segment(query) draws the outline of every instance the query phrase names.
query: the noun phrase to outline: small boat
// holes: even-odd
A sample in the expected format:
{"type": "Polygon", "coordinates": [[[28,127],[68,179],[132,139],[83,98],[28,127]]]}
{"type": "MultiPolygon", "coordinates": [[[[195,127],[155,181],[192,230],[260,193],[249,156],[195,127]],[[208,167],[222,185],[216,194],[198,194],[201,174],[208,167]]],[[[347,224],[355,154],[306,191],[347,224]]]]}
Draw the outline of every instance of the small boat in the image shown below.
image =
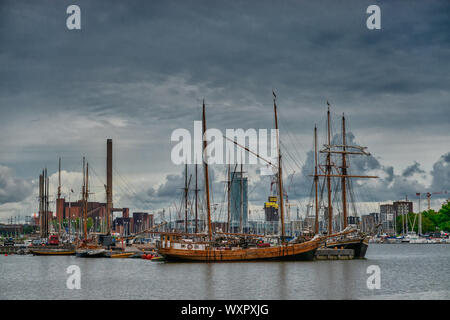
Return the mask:
{"type": "Polygon", "coordinates": [[[105,257],[106,250],[103,248],[80,248],[76,250],[76,256],[79,257],[90,258],[94,258],[105,257]]]}
{"type": "Polygon", "coordinates": [[[412,234],[408,235],[410,241],[408,242],[411,244],[425,244],[427,243],[427,239],[425,238],[423,238],[418,235],[414,233],[415,234],[412,234]]]}
{"type": "Polygon", "coordinates": [[[410,243],[410,237],[406,236],[405,236],[401,239],[401,243],[410,243]]]}
{"type": "Polygon", "coordinates": [[[112,252],[107,254],[107,257],[112,258],[129,258],[136,254],[135,252],[129,252],[113,253],[112,252]]]}
{"type": "Polygon", "coordinates": [[[81,243],[77,246],[76,253],[76,257],[93,258],[106,257],[106,250],[91,239],[88,239],[87,224],[87,220],[88,200],[89,192],[88,185],[89,187],[88,179],[89,175],[88,173],[89,163],[85,164],[85,159],[83,156],[83,185],[82,190],[83,200],[83,226],[84,238],[81,243]]]}
{"type": "Polygon", "coordinates": [[[163,262],[165,261],[164,257],[160,256],[156,256],[152,258],[151,257],[151,261],[158,262],[163,262]]]}
{"type": "Polygon", "coordinates": [[[75,255],[76,251],[75,251],[74,247],[61,247],[57,248],[45,247],[41,247],[43,248],[34,249],[30,249],[30,252],[34,255],[75,255]]]}

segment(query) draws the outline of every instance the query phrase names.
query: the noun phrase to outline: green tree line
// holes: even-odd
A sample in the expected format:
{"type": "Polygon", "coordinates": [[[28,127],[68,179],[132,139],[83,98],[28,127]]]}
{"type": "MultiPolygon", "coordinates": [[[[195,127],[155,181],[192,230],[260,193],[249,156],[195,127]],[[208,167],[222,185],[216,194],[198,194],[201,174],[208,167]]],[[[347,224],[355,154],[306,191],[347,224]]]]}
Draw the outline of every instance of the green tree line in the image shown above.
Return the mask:
{"type": "MultiPolygon", "coordinates": [[[[431,209],[430,210],[422,211],[422,234],[439,231],[450,231],[450,202],[448,201],[442,205],[441,209],[437,212],[431,209]]],[[[398,216],[396,219],[396,228],[397,233],[401,233],[403,229],[403,225],[405,224],[405,219],[407,220],[408,226],[408,231],[415,231],[417,234],[418,232],[419,219],[418,214],[413,213],[409,213],[406,219],[406,216],[398,216]]]]}

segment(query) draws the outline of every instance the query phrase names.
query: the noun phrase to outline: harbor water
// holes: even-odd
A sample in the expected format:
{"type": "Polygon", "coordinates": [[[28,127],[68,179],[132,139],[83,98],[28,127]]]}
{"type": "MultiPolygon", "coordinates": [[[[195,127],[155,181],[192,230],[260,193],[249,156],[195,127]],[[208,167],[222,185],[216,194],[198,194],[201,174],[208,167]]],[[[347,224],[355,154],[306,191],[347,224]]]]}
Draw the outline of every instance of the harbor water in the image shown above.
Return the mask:
{"type": "Polygon", "coordinates": [[[370,244],[365,259],[303,262],[253,262],[219,263],[161,263],[138,259],[78,258],[74,256],[60,256],[56,257],[23,255],[0,256],[0,299],[212,299],[415,299],[450,299],[450,245],[440,244],[370,244]],[[66,269],[72,265],[79,266],[81,274],[81,289],[68,289],[66,283],[69,276],[66,269]],[[381,283],[379,289],[369,289],[367,282],[372,273],[367,271],[369,266],[379,266],[381,283]]]}

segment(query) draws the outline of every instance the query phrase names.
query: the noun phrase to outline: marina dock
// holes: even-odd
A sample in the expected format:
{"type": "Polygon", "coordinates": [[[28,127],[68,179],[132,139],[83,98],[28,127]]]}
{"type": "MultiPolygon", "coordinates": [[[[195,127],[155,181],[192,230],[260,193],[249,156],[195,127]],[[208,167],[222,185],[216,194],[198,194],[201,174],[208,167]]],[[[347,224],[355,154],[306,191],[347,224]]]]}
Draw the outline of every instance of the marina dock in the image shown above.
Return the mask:
{"type": "Polygon", "coordinates": [[[316,260],[350,260],[354,258],[354,250],[352,249],[340,249],[320,248],[322,249],[317,249],[315,255],[316,260]]]}

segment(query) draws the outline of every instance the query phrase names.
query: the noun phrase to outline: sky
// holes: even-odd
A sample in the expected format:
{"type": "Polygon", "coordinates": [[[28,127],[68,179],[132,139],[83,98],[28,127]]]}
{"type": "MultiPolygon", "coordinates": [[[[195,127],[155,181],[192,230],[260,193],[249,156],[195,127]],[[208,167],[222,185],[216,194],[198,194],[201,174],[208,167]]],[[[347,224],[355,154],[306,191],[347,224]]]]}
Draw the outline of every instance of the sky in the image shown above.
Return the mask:
{"type": "MultiPolygon", "coordinates": [[[[172,131],[180,127],[193,131],[193,121],[201,119],[201,101],[206,100],[208,128],[273,128],[272,89],[277,95],[286,190],[290,199],[304,211],[311,191],[313,127],[318,124],[320,140],[325,137],[327,100],[331,106],[333,135],[338,139],[341,115],[345,113],[351,143],[367,146],[371,156],[350,158],[351,172],[378,175],[379,179],[353,182],[360,213],[378,211],[378,204],[408,198],[417,202],[416,192],[442,192],[450,189],[450,4],[447,0],[413,1],[158,1],[18,1],[0,0],[0,221],[4,222],[11,216],[25,216],[37,211],[38,176],[45,166],[51,175],[51,192],[54,200],[56,192],[58,157],[62,158],[63,194],[73,200],[80,197],[83,155],[87,158],[92,169],[91,187],[93,200],[104,201],[106,138],[112,138],[114,146],[114,207],[129,207],[131,211],[154,211],[179,203],[183,185],[183,167],[172,164],[170,156],[174,144],[170,139],[172,131]],[[367,7],[375,3],[381,8],[381,30],[370,30],[366,27],[367,7]],[[73,3],[81,8],[81,30],[68,30],[66,9],[73,3]]],[[[252,207],[260,210],[270,191],[270,178],[258,175],[258,166],[248,166],[250,198],[252,207]]],[[[217,165],[212,168],[215,202],[223,201],[224,168],[217,165]]],[[[438,209],[449,194],[433,194],[432,208],[438,209]]]]}

